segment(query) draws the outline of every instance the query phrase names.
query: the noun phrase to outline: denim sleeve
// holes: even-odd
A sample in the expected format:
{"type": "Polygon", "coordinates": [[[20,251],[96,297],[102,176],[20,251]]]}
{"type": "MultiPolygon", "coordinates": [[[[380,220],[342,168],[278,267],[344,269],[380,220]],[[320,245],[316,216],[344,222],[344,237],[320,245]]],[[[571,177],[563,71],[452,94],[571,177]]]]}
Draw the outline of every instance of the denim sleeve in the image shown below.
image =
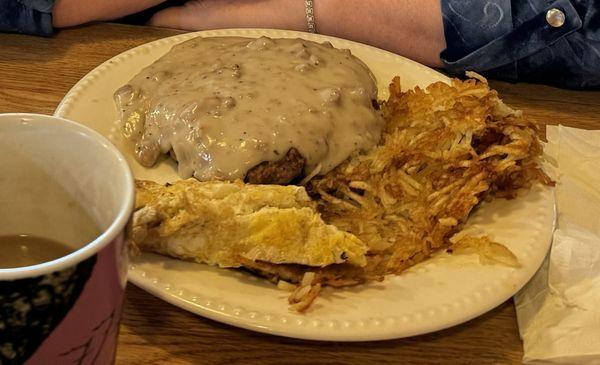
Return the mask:
{"type": "Polygon", "coordinates": [[[524,81],[549,84],[571,88],[600,87],[600,0],[441,0],[445,35],[447,48],[439,55],[450,73],[461,74],[468,70],[476,71],[488,77],[512,81],[524,81]],[[557,10],[564,14],[564,24],[552,26],[547,19],[547,13],[552,10],[557,10]]]}
{"type": "Polygon", "coordinates": [[[36,35],[49,36],[53,34],[52,19],[52,9],[54,0],[0,0],[0,31],[5,32],[9,32],[22,33],[36,35]]]}

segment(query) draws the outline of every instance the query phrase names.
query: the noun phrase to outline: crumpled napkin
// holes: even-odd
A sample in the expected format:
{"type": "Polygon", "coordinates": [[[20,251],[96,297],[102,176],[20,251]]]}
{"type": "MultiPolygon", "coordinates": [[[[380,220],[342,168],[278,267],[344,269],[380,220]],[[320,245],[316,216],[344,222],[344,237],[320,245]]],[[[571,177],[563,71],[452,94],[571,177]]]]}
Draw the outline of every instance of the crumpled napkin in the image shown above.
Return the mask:
{"type": "Polygon", "coordinates": [[[523,363],[528,364],[600,364],[600,130],[589,131],[561,126],[547,126],[547,143],[544,150],[548,163],[546,170],[557,183],[555,191],[557,207],[557,228],[554,235],[552,248],[541,268],[532,279],[514,298],[520,334],[524,345],[523,363]]]}

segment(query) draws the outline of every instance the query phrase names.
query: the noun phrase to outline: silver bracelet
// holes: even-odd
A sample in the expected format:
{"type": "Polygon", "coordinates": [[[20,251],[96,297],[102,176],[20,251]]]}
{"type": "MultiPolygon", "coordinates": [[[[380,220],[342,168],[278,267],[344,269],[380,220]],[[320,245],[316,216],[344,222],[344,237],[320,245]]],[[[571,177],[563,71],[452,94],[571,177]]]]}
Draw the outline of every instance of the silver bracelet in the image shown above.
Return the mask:
{"type": "Polygon", "coordinates": [[[308,32],[312,33],[316,33],[315,17],[314,14],[313,0],[305,0],[305,6],[306,16],[307,22],[308,32]]]}

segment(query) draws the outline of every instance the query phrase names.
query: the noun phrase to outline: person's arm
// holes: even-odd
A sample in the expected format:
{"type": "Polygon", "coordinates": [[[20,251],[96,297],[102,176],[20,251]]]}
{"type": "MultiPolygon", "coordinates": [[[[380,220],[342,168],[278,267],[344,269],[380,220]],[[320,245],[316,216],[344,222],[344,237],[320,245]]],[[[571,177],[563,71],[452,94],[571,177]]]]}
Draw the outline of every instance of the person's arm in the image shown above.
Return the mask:
{"type": "Polygon", "coordinates": [[[336,36],[357,41],[368,44],[397,53],[414,60],[432,66],[442,66],[439,55],[446,46],[443,27],[440,0],[368,0],[350,1],[340,0],[318,1],[314,2],[318,28],[320,33],[336,36]],[[318,20],[321,13],[322,19],[318,20]]]}
{"type": "MultiPolygon", "coordinates": [[[[442,66],[439,55],[445,47],[445,43],[440,0],[314,0],[317,33],[336,36],[369,44],[391,51],[432,66],[442,66]]],[[[292,29],[306,31],[307,27],[303,0],[198,0],[188,2],[185,6],[169,8],[158,13],[150,20],[150,25],[191,30],[244,27],[254,27],[292,29]]]]}
{"type": "Polygon", "coordinates": [[[164,2],[166,0],[55,0],[52,12],[52,23],[55,28],[59,28],[73,26],[93,21],[108,20],[118,18],[141,11],[164,2]]]}

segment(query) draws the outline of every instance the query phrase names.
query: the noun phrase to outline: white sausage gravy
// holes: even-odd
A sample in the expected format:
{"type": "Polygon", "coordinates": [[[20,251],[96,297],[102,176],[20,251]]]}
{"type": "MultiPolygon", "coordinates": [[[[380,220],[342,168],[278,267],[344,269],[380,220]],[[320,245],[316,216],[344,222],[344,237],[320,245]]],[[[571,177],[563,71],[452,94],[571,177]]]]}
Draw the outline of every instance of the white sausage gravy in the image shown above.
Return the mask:
{"type": "Polygon", "coordinates": [[[384,121],[372,103],[378,95],[374,78],[367,66],[347,50],[336,49],[328,42],[322,44],[299,39],[286,39],[221,37],[217,38],[195,38],[175,46],[165,55],[143,70],[115,93],[115,100],[121,114],[123,135],[133,144],[137,161],[146,166],[153,166],[161,154],[170,153],[176,158],[180,175],[185,178],[193,176],[200,180],[243,178],[248,170],[264,161],[280,160],[290,148],[295,148],[306,160],[303,173],[308,174],[318,168],[321,174],[328,172],[356,151],[371,149],[379,142],[384,121]]]}

